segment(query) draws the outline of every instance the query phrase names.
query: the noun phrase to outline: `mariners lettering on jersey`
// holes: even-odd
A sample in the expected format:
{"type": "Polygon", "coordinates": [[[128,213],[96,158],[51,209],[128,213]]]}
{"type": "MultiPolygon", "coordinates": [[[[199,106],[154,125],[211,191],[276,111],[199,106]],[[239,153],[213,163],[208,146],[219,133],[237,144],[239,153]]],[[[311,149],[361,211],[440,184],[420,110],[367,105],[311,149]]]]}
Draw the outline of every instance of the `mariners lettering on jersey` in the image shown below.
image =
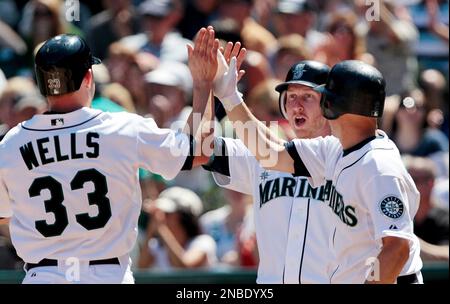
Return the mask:
{"type": "MultiPolygon", "coordinates": [[[[298,182],[299,184],[298,190],[295,194],[297,183],[297,179],[290,177],[279,177],[279,178],[268,180],[264,183],[265,182],[260,183],[259,187],[260,197],[260,207],[261,207],[268,202],[275,199],[279,197],[291,197],[310,198],[322,201],[324,201],[324,187],[317,188],[313,188],[308,182],[307,178],[299,178],[298,182]]],[[[266,177],[264,180],[268,178],[266,177]]]]}
{"type": "Polygon", "coordinates": [[[65,151],[61,145],[61,139],[62,135],[59,135],[51,137],[46,137],[35,140],[35,142],[29,142],[21,147],[20,148],[20,152],[25,163],[28,169],[31,170],[40,166],[56,162],[66,161],[70,159],[95,158],[99,157],[100,147],[98,141],[99,137],[100,137],[98,133],[90,132],[85,135],[85,145],[87,148],[85,153],[81,153],[79,147],[77,147],[77,136],[84,136],[76,133],[70,134],[70,151],[65,151]],[[51,145],[55,149],[48,149],[51,145]]]}
{"type": "Polygon", "coordinates": [[[354,206],[346,205],[341,194],[336,190],[331,181],[327,181],[325,185],[314,189],[309,183],[307,177],[299,178],[298,182],[299,184],[297,192],[294,194],[297,185],[297,181],[295,178],[287,177],[280,177],[260,183],[259,187],[260,203],[260,208],[268,202],[279,197],[283,197],[310,198],[327,203],[334,213],[342,222],[351,227],[357,226],[358,221],[356,215],[356,210],[354,206]]]}
{"type": "Polygon", "coordinates": [[[332,181],[327,181],[325,185],[324,194],[325,201],[327,201],[330,208],[331,208],[335,215],[337,215],[342,222],[351,227],[357,226],[358,221],[356,214],[356,210],[354,206],[348,205],[345,204],[343,197],[336,189],[334,185],[332,185],[332,181]]]}

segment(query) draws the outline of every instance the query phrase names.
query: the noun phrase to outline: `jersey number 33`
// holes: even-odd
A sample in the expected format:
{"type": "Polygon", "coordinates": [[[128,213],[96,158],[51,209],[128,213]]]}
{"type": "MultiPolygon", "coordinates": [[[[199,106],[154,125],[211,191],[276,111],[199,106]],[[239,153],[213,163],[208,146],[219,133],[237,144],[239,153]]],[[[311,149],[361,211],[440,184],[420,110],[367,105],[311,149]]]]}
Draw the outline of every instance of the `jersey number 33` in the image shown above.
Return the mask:
{"type": "MultiPolygon", "coordinates": [[[[88,169],[86,170],[78,171],[70,183],[70,187],[72,191],[82,189],[86,183],[91,182],[93,183],[95,190],[87,195],[88,199],[89,205],[97,205],[98,209],[98,215],[91,217],[88,213],[76,214],[76,221],[87,230],[99,229],[104,227],[111,217],[111,210],[110,201],[107,196],[108,190],[107,184],[105,176],[95,169],[88,169]]],[[[50,176],[36,178],[31,185],[28,191],[31,198],[40,196],[42,191],[47,189],[51,194],[50,199],[44,201],[45,211],[54,214],[55,220],[53,224],[48,224],[46,220],[39,220],[35,222],[36,229],[45,237],[52,237],[61,235],[69,224],[67,210],[63,204],[64,200],[63,188],[60,182],[50,176]]]]}

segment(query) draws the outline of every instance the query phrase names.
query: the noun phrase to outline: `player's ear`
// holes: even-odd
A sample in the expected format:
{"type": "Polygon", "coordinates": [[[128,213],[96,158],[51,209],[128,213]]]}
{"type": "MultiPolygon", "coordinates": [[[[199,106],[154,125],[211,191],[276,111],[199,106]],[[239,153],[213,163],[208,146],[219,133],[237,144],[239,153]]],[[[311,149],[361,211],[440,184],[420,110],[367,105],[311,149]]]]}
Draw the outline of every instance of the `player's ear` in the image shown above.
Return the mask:
{"type": "Polygon", "coordinates": [[[87,87],[85,88],[91,88],[93,86],[94,82],[94,78],[92,69],[88,69],[83,80],[83,84],[81,84],[87,87]]]}
{"type": "Polygon", "coordinates": [[[89,95],[88,97],[90,100],[94,97],[95,93],[95,86],[94,77],[92,69],[89,69],[86,73],[84,78],[83,81],[82,86],[85,86],[86,90],[87,91],[89,95]]]}

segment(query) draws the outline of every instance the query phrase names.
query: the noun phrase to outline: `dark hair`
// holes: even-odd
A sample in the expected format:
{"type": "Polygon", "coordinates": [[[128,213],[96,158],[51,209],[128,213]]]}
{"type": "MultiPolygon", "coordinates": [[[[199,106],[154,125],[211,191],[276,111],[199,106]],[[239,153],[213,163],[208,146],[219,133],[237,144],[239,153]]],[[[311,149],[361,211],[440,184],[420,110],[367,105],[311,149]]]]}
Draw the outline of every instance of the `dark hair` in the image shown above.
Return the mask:
{"type": "Polygon", "coordinates": [[[180,222],[186,232],[188,239],[191,239],[201,234],[202,233],[198,217],[189,212],[183,211],[178,211],[180,222]]]}

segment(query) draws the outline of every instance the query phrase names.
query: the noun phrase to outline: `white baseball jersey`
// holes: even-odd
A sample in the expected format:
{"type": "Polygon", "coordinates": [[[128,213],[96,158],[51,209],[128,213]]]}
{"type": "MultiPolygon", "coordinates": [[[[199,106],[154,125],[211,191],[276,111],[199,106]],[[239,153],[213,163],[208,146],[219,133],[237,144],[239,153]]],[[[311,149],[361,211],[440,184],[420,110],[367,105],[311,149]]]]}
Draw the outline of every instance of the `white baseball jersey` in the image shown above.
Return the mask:
{"type": "Polygon", "coordinates": [[[268,284],[329,283],[330,269],[329,245],[333,226],[327,218],[331,216],[331,212],[323,200],[323,187],[315,188],[311,187],[306,177],[295,177],[291,174],[275,171],[265,170],[241,141],[228,138],[217,138],[215,150],[221,151],[223,145],[225,158],[216,156],[213,164],[209,170],[215,171],[213,175],[217,185],[236,191],[252,195],[254,200],[254,219],[260,260],[258,270],[257,283],[268,284]],[[224,168],[216,170],[217,162],[227,163],[224,168]]]}
{"type": "Polygon", "coordinates": [[[11,217],[10,228],[12,240],[18,254],[25,262],[36,263],[45,258],[63,260],[74,256],[82,261],[104,259],[126,255],[131,251],[137,237],[137,222],[141,207],[141,193],[138,177],[138,168],[142,167],[169,179],[174,178],[182,167],[189,152],[190,141],[187,135],[167,129],[159,129],[153,119],[147,119],[130,113],[106,113],[88,108],[83,108],[70,113],[37,115],[12,129],[0,144],[0,217],[11,217]]]}
{"type": "Polygon", "coordinates": [[[331,283],[363,283],[368,276],[372,263],[380,252],[383,237],[393,236],[410,240],[410,256],[400,275],[406,275],[418,273],[422,266],[419,243],[413,232],[413,219],[417,211],[419,203],[419,193],[412,179],[407,172],[401,160],[400,154],[394,143],[387,136],[383,131],[378,131],[378,135],[344,152],[338,139],[331,136],[322,138],[292,141],[301,160],[311,176],[310,180],[313,186],[325,186],[324,199],[334,213],[334,221],[336,226],[332,242],[332,246],[336,263],[331,279],[331,283]]]}

